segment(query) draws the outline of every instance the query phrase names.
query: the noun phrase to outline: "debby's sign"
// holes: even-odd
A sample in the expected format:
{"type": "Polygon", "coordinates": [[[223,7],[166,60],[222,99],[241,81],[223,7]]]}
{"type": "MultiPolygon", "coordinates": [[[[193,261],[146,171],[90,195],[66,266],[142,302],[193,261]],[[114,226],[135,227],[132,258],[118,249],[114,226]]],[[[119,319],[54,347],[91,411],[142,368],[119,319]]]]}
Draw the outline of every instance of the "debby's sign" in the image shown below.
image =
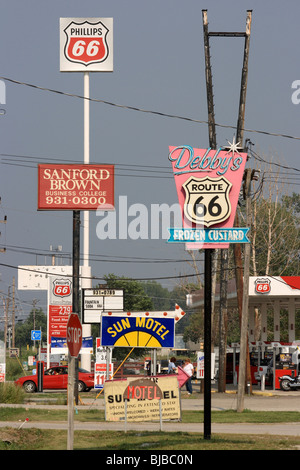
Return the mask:
{"type": "MultiPolygon", "coordinates": [[[[238,152],[238,146],[234,143],[229,146],[229,150],[217,149],[218,150],[193,148],[189,146],[169,147],[169,159],[172,164],[178,199],[182,211],[183,229],[205,228],[225,229],[234,227],[234,220],[245,166],[248,154],[238,152]]],[[[223,248],[228,247],[227,240],[221,238],[218,242],[206,240],[198,247],[205,248],[223,248]]],[[[187,244],[187,249],[198,249],[195,243],[187,244]]]]}
{"type": "Polygon", "coordinates": [[[69,165],[63,164],[59,165],[53,164],[38,164],[38,210],[96,210],[99,208],[102,210],[114,210],[114,165],[97,165],[73,164],[69,165]]]}
{"type": "Polygon", "coordinates": [[[87,72],[91,71],[102,72],[113,72],[113,18],[60,18],[60,72],[87,72]]]}

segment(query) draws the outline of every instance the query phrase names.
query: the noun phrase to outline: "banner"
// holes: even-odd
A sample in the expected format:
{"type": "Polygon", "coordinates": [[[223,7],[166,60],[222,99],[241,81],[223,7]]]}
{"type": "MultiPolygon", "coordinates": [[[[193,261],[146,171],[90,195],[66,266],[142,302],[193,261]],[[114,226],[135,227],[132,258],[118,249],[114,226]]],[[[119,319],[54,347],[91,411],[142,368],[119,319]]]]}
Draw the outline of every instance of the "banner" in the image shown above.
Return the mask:
{"type": "MultiPolygon", "coordinates": [[[[68,354],[68,348],[66,338],[55,337],[51,337],[51,353],[54,354],[68,354]]],[[[92,354],[93,352],[93,336],[88,336],[90,337],[86,337],[82,338],[82,345],[80,350],[80,354],[92,354]]]]}

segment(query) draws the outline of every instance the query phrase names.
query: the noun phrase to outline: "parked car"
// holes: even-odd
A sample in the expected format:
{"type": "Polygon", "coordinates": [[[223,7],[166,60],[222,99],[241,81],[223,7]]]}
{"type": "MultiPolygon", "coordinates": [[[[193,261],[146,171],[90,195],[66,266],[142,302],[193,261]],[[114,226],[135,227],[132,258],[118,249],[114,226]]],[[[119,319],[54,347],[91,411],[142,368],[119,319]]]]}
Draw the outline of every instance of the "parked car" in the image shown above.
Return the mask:
{"type": "MultiPolygon", "coordinates": [[[[52,367],[44,371],[43,380],[43,389],[67,389],[68,383],[68,366],[58,366],[56,367],[52,367]]],[[[94,374],[83,369],[79,368],[78,371],[78,391],[81,392],[89,391],[90,389],[94,387],[94,374]]],[[[26,376],[20,378],[15,381],[15,385],[22,386],[27,393],[33,393],[37,391],[38,385],[38,379],[37,375],[32,375],[26,376]]]]}

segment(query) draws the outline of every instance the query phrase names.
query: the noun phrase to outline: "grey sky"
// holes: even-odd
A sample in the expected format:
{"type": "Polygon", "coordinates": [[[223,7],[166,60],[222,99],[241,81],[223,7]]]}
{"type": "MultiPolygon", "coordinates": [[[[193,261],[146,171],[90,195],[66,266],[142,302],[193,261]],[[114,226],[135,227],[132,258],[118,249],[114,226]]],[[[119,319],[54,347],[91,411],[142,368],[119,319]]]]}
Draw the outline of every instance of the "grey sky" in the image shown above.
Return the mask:
{"type": "MultiPolygon", "coordinates": [[[[299,21],[300,5],[296,0],[282,1],[239,0],[219,1],[140,0],[34,1],[2,0],[0,37],[1,76],[68,93],[83,95],[83,76],[79,73],[60,73],[59,68],[59,17],[114,17],[114,73],[90,73],[90,97],[123,105],[201,120],[207,120],[202,21],[202,9],[208,9],[209,30],[245,31],[246,9],[253,9],[245,127],[249,129],[299,136],[300,106],[292,103],[292,82],[300,78],[298,51],[300,42],[299,21]]],[[[0,242],[7,245],[7,252],[1,255],[1,262],[10,265],[36,264],[36,257],[25,252],[29,247],[35,252],[48,250],[50,245],[62,245],[65,252],[72,252],[72,212],[37,212],[37,168],[21,166],[21,155],[39,157],[41,163],[53,159],[83,162],[83,100],[6,82],[6,114],[0,117],[1,154],[14,154],[18,158],[1,156],[1,218],[7,214],[8,224],[2,227],[0,242]],[[11,251],[13,245],[24,253],[11,251]]],[[[153,203],[177,203],[177,196],[168,158],[168,146],[185,144],[201,148],[208,147],[207,125],[124,109],[99,103],[91,103],[90,161],[116,164],[115,198],[126,194],[128,204],[143,203],[150,209],[153,203]],[[156,173],[149,173],[149,168],[133,173],[134,165],[150,165],[156,167],[156,173]]],[[[90,254],[107,256],[102,262],[92,263],[92,275],[99,277],[110,272],[135,278],[159,278],[192,272],[187,263],[135,263],[134,259],[120,258],[123,262],[108,262],[122,257],[183,260],[187,257],[182,246],[170,246],[163,240],[99,240],[96,235],[97,216],[90,213],[90,254]]],[[[211,48],[215,101],[216,123],[236,126],[243,52],[243,39],[211,39],[211,48]]],[[[250,138],[259,154],[289,166],[299,168],[299,140],[245,132],[245,138],[250,138]]],[[[1,266],[2,277],[1,290],[6,291],[17,271],[1,266]]],[[[233,136],[235,130],[217,128],[218,145],[225,145],[233,136]]],[[[164,286],[171,288],[176,280],[161,280],[164,286]]],[[[20,298],[31,298],[37,295],[20,292],[20,298]]],[[[289,190],[298,192],[296,184],[289,190]]],[[[255,167],[255,161],[251,160],[248,165],[255,167]]],[[[30,166],[37,166],[37,158],[30,166]]]]}

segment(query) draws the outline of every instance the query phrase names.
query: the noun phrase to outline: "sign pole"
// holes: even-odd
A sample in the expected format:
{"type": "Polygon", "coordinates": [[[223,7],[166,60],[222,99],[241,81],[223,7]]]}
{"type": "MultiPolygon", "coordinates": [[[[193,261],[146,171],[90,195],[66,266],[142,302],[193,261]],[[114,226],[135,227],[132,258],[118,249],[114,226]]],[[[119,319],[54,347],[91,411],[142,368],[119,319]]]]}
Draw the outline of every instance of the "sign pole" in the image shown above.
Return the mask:
{"type": "MultiPolygon", "coordinates": [[[[89,164],[89,155],[90,151],[89,138],[90,131],[89,114],[90,103],[89,102],[89,72],[84,72],[84,164],[89,164]]],[[[84,224],[83,228],[84,238],[83,252],[84,256],[83,262],[84,266],[89,266],[89,211],[84,211],[84,224]]]]}
{"type": "MultiPolygon", "coordinates": [[[[90,103],[89,99],[90,95],[90,81],[89,72],[84,72],[84,164],[90,164],[90,103]]],[[[88,288],[91,287],[92,283],[90,278],[91,274],[89,263],[89,211],[85,210],[83,213],[83,271],[82,287],[88,288]]],[[[91,370],[91,366],[90,355],[84,354],[81,358],[82,367],[87,370],[91,370]]],[[[89,324],[83,326],[84,330],[83,336],[90,336],[91,332],[91,328],[89,324]]]]}
{"type": "MultiPolygon", "coordinates": [[[[78,404],[78,359],[72,356],[69,350],[68,357],[68,429],[67,450],[73,450],[74,432],[74,399],[78,404]]],[[[79,270],[80,248],[80,211],[73,211],[73,274],[72,272],[73,279],[72,302],[72,309],[73,313],[79,311],[79,270]]]]}
{"type": "Polygon", "coordinates": [[[204,439],[210,440],[211,436],[211,321],[212,299],[212,257],[213,249],[205,249],[205,274],[204,287],[205,291],[204,306],[204,439]]]}
{"type": "MultiPolygon", "coordinates": [[[[73,211],[73,280],[72,307],[72,311],[78,314],[80,306],[79,303],[79,289],[80,257],[80,211],[73,211]]],[[[78,360],[76,357],[75,364],[74,389],[74,395],[76,404],[78,404],[78,360]]]]}
{"type": "Polygon", "coordinates": [[[70,351],[68,354],[68,427],[67,446],[67,450],[73,450],[74,436],[74,387],[75,365],[75,357],[71,357],[70,351]]]}

